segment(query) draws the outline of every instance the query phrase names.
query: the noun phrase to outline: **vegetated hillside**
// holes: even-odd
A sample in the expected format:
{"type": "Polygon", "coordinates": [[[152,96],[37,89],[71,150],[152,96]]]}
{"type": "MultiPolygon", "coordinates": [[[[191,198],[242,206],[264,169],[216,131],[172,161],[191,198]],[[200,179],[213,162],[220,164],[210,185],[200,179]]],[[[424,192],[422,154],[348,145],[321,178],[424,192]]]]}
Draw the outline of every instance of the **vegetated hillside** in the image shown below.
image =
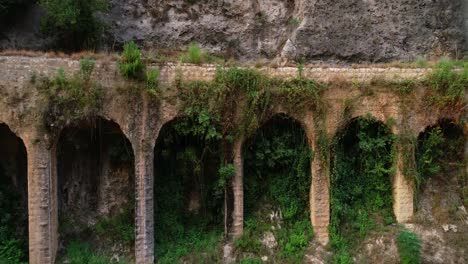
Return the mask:
{"type": "MultiPolygon", "coordinates": [[[[460,55],[465,50],[463,0],[419,1],[388,0],[384,1],[338,0],[317,0],[313,1],[301,0],[232,1],[164,0],[109,0],[106,9],[99,5],[106,1],[94,0],[90,5],[101,11],[97,16],[104,19],[105,31],[90,32],[103,40],[97,47],[104,49],[120,48],[124,42],[134,40],[148,48],[184,49],[190,42],[198,42],[203,47],[211,51],[245,59],[255,59],[260,57],[273,58],[280,55],[293,59],[327,59],[351,61],[373,61],[410,60],[419,55],[433,54],[440,55],[448,53],[460,55]]],[[[0,48],[31,48],[35,49],[54,48],[64,48],[53,41],[55,31],[40,30],[41,18],[48,11],[34,6],[16,8],[11,3],[2,9],[9,9],[10,16],[1,23],[5,26],[0,34],[0,48]]],[[[88,29],[93,27],[71,23],[67,26],[88,29]]],[[[42,6],[55,14],[60,14],[56,7],[42,6]]],[[[83,5],[76,2],[73,7],[83,10],[83,5]]],[[[65,8],[67,4],[59,4],[58,8],[65,8]]],[[[71,41],[60,44],[65,45],[71,41]]]]}

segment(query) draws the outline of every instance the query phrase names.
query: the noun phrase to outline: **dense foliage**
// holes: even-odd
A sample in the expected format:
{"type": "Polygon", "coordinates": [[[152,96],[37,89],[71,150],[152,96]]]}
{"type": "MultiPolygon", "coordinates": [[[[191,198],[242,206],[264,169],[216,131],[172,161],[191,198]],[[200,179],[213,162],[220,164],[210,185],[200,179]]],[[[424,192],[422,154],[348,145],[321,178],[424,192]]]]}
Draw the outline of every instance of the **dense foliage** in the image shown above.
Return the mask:
{"type": "Polygon", "coordinates": [[[304,255],[304,251],[313,237],[309,214],[309,191],[311,179],[310,165],[312,154],[305,133],[300,124],[284,116],[279,116],[272,119],[259,130],[247,145],[245,152],[245,173],[244,180],[245,198],[245,211],[246,227],[243,235],[236,243],[237,248],[243,251],[258,254],[267,250],[261,246],[260,241],[265,232],[272,231],[278,243],[276,261],[283,262],[301,262],[304,255]],[[277,212],[277,220],[271,220],[270,215],[277,212]],[[270,228],[278,224],[274,230],[270,228]]]}
{"type": "Polygon", "coordinates": [[[100,44],[104,28],[104,23],[101,18],[97,15],[97,12],[103,12],[107,10],[108,5],[106,0],[39,0],[39,3],[47,13],[41,22],[42,29],[45,33],[56,38],[58,47],[63,49],[72,51],[82,49],[94,49],[100,44]]]}
{"type": "Polygon", "coordinates": [[[185,118],[165,126],[161,130],[155,150],[155,251],[159,263],[177,263],[182,257],[189,258],[189,262],[213,262],[220,256],[217,248],[222,232],[223,200],[222,191],[217,190],[218,170],[220,166],[220,146],[216,137],[212,137],[209,130],[204,129],[203,116],[195,120],[185,118]]]}
{"type": "Polygon", "coordinates": [[[419,136],[417,144],[416,155],[417,174],[415,178],[417,190],[421,190],[425,182],[430,178],[441,172],[448,174],[456,174],[458,182],[461,187],[461,196],[465,204],[468,204],[468,176],[460,169],[465,166],[463,162],[465,161],[464,152],[465,138],[461,127],[454,123],[448,120],[442,120],[438,125],[429,128],[419,136]]]}
{"type": "Polygon", "coordinates": [[[404,229],[398,233],[397,238],[397,244],[400,256],[401,264],[419,264],[421,259],[421,241],[416,234],[408,230],[404,229]]]}
{"type": "Polygon", "coordinates": [[[24,210],[21,206],[21,200],[13,185],[0,164],[0,263],[8,263],[15,264],[26,263],[28,254],[26,230],[22,229],[27,222],[27,217],[25,220],[24,210]]]}
{"type": "MultiPolygon", "coordinates": [[[[45,127],[53,132],[58,132],[64,125],[74,121],[82,120],[94,115],[99,109],[102,100],[103,92],[100,86],[91,81],[91,77],[94,67],[94,61],[86,59],[80,60],[80,72],[69,78],[63,69],[59,69],[54,80],[44,79],[40,80],[39,89],[42,94],[48,99],[48,106],[44,113],[45,127]]],[[[31,82],[36,82],[35,78],[31,78],[31,82]]]]}
{"type": "Polygon", "coordinates": [[[142,75],[145,68],[141,58],[141,53],[136,43],[132,42],[124,44],[124,50],[118,63],[119,70],[122,76],[127,79],[131,78],[132,79],[141,79],[142,75]]]}
{"type": "Polygon", "coordinates": [[[435,93],[429,97],[430,102],[442,107],[448,106],[457,107],[463,107],[464,105],[463,101],[466,90],[468,86],[468,62],[464,63],[459,71],[455,71],[456,62],[448,59],[442,59],[436,66],[433,71],[428,77],[426,81],[435,93]]]}
{"type": "Polygon", "coordinates": [[[72,241],[67,248],[66,253],[66,257],[67,261],[63,263],[74,264],[126,264],[132,263],[128,260],[124,259],[115,260],[111,260],[111,258],[104,255],[99,254],[95,253],[95,252],[90,244],[74,241],[72,241]]]}
{"type": "Polygon", "coordinates": [[[369,230],[375,229],[378,225],[394,223],[392,204],[392,191],[391,178],[393,162],[393,145],[395,138],[387,127],[370,117],[355,119],[345,129],[334,145],[334,155],[332,163],[331,188],[331,222],[330,227],[331,245],[335,253],[334,263],[351,263],[350,249],[354,247],[365,237],[369,230]]]}

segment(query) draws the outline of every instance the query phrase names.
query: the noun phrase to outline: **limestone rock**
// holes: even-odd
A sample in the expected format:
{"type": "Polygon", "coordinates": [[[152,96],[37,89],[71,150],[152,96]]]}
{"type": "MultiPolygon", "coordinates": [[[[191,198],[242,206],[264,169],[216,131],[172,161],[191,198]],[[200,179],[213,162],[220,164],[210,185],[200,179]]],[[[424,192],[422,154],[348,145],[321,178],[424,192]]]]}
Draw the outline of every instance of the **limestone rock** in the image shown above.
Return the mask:
{"type": "MultiPolygon", "coordinates": [[[[391,0],[384,1],[366,0],[280,0],[246,1],[222,0],[212,1],[158,0],[110,0],[110,11],[103,15],[108,26],[103,49],[112,49],[120,46],[125,42],[133,40],[148,48],[184,49],[190,42],[198,42],[204,49],[244,59],[272,58],[282,56],[321,60],[369,61],[374,62],[397,60],[408,60],[420,55],[430,54],[459,53],[467,50],[468,22],[468,14],[463,8],[468,9],[468,0],[411,1],[391,0]]],[[[0,33],[0,48],[26,48],[41,49],[51,45],[38,32],[39,11],[26,11],[22,14],[18,14],[18,21],[0,33]]]]}
{"type": "Polygon", "coordinates": [[[271,250],[277,247],[277,242],[275,237],[273,233],[268,231],[263,234],[263,236],[261,242],[262,245],[271,250]]]}

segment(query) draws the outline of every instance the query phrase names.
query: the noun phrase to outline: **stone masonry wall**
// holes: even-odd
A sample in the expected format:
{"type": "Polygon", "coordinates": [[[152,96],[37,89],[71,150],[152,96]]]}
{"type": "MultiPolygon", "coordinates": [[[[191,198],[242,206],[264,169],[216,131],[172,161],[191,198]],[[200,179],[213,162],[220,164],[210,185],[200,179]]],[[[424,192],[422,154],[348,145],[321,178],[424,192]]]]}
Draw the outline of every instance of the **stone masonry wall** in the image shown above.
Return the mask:
{"type": "MultiPolygon", "coordinates": [[[[24,141],[28,156],[28,192],[30,263],[34,264],[53,263],[56,255],[58,237],[57,200],[57,167],[55,153],[57,139],[45,132],[41,113],[44,109],[45,103],[33,83],[43,76],[53,77],[59,68],[63,68],[68,76],[78,71],[79,62],[71,59],[38,57],[0,57],[0,122],[8,125],[14,133],[24,141]]],[[[124,135],[129,139],[135,153],[136,227],[135,255],[137,263],[154,263],[153,184],[153,149],[161,127],[166,123],[181,115],[177,103],[170,100],[162,100],[156,104],[142,93],[129,100],[128,93],[123,92],[132,85],[121,78],[116,68],[116,63],[111,60],[99,60],[92,77],[104,88],[104,100],[100,116],[119,125],[124,135]]],[[[408,129],[416,134],[423,131],[425,127],[434,124],[441,118],[452,118],[457,119],[464,113],[456,112],[444,112],[437,109],[427,109],[419,90],[409,106],[401,107],[401,98],[391,91],[385,90],[376,90],[370,95],[351,85],[357,82],[365,82],[374,79],[414,79],[423,78],[430,70],[416,69],[366,67],[368,68],[306,68],[303,72],[304,77],[322,81],[346,81],[345,85],[328,89],[321,95],[327,109],[326,132],[329,138],[333,138],[344,123],[343,113],[347,104],[352,101],[351,118],[370,114],[384,123],[391,118],[396,121],[392,125],[392,131],[397,135],[408,129]],[[402,122],[406,113],[408,123],[402,122]],[[409,124],[409,128],[403,125],[409,124]]],[[[329,190],[330,182],[328,169],[323,167],[322,163],[315,160],[312,164],[312,176],[310,199],[311,220],[318,240],[324,244],[328,242],[328,228],[330,212],[329,190]]],[[[217,67],[210,65],[199,66],[167,64],[158,66],[161,71],[160,79],[162,93],[169,91],[168,86],[178,74],[185,80],[211,80],[214,76],[217,67]]],[[[394,181],[394,200],[396,217],[401,223],[410,220],[413,213],[413,196],[411,183],[405,180],[401,166],[397,166],[396,177],[394,181]]],[[[299,116],[295,113],[286,113],[279,104],[277,111],[289,114],[303,124],[309,138],[311,148],[315,148],[318,128],[314,124],[315,112],[311,109],[299,116]]],[[[298,69],[290,67],[283,68],[264,68],[258,69],[270,76],[281,78],[292,78],[298,75],[298,69]]],[[[238,235],[242,232],[243,213],[240,209],[242,201],[236,198],[233,215],[234,227],[233,234],[238,235]]],[[[242,184],[242,168],[243,164],[241,155],[242,141],[236,143],[234,151],[236,170],[236,182],[242,184]]],[[[242,190],[233,189],[234,197],[241,197],[242,190]]]]}

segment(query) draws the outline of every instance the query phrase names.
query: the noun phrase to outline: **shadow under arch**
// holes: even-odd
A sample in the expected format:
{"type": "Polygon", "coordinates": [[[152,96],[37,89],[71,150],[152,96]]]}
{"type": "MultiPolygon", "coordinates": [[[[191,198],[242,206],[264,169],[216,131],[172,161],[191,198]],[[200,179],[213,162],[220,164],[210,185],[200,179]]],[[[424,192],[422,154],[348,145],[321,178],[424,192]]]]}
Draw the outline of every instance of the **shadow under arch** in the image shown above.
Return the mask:
{"type": "Polygon", "coordinates": [[[418,135],[415,156],[417,170],[415,179],[416,187],[416,213],[415,217],[417,220],[428,219],[432,222],[439,223],[444,223],[458,220],[457,213],[459,205],[468,206],[468,175],[466,158],[467,146],[467,136],[464,132],[462,125],[451,119],[440,119],[434,124],[427,127],[418,135]]]}
{"type": "Polygon", "coordinates": [[[222,149],[218,127],[206,126],[201,126],[189,117],[182,116],[173,119],[162,126],[156,141],[154,149],[154,215],[155,255],[158,263],[176,263],[182,258],[195,263],[208,263],[221,261],[217,242],[223,237],[223,189],[219,182],[219,170],[221,166],[222,149]]]}
{"type": "Polygon", "coordinates": [[[331,147],[330,176],[330,210],[331,214],[329,231],[332,241],[332,248],[335,253],[334,258],[338,259],[350,257],[350,252],[353,248],[358,247],[367,234],[379,226],[388,226],[396,221],[393,210],[393,196],[392,191],[394,156],[394,149],[396,141],[396,137],[387,125],[371,116],[367,115],[351,119],[336,134],[331,147]]]}
{"type": "MultiPolygon", "coordinates": [[[[313,155],[305,129],[299,121],[285,114],[280,113],[272,116],[269,120],[262,124],[252,136],[245,141],[243,145],[244,175],[243,179],[244,195],[244,221],[245,225],[243,238],[262,240],[265,233],[274,236],[278,249],[268,259],[286,259],[294,262],[300,259],[313,236],[312,225],[310,219],[310,190],[312,178],[311,171],[311,162],[313,155]],[[296,238],[305,242],[296,244],[296,238]]],[[[268,251],[268,245],[259,245],[254,253],[260,256],[261,252],[268,251]]],[[[247,242],[245,247],[240,249],[246,252],[251,252],[247,242]]]]}
{"type": "Polygon", "coordinates": [[[100,255],[115,254],[109,251],[115,246],[121,247],[117,253],[121,257],[134,259],[134,247],[135,231],[134,227],[135,187],[135,174],[134,155],[132,146],[117,123],[100,117],[96,117],[90,120],[77,121],[63,128],[59,136],[56,146],[58,206],[59,228],[59,256],[65,256],[69,247],[76,247],[83,251],[81,255],[88,251],[100,255]]]}
{"type": "Polygon", "coordinates": [[[28,258],[28,188],[27,165],[27,151],[22,139],[17,136],[6,124],[0,122],[0,235],[1,239],[0,244],[0,263],[19,262],[27,262],[28,258]]]}

